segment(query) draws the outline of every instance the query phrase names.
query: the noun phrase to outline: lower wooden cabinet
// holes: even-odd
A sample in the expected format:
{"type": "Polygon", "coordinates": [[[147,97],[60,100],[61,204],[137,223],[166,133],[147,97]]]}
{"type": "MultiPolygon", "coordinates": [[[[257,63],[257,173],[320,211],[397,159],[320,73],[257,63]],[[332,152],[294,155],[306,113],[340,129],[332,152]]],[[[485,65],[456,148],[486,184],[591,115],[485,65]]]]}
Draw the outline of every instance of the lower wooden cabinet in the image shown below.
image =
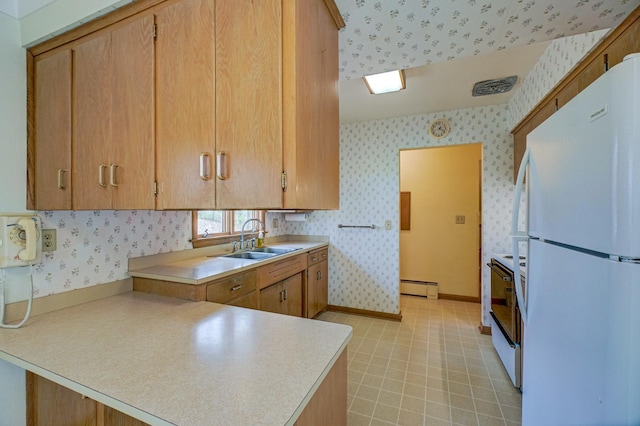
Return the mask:
{"type": "Polygon", "coordinates": [[[328,248],[311,251],[308,256],[308,264],[306,286],[306,312],[305,316],[308,318],[313,318],[319,313],[327,308],[328,302],[328,248]]]}
{"type": "Polygon", "coordinates": [[[95,426],[143,426],[145,423],[105,405],[33,373],[27,371],[27,426],[65,426],[70,425],[95,426]]]}
{"type": "Polygon", "coordinates": [[[260,290],[260,310],[288,315],[295,316],[302,316],[303,312],[302,283],[302,272],[260,290]]]}

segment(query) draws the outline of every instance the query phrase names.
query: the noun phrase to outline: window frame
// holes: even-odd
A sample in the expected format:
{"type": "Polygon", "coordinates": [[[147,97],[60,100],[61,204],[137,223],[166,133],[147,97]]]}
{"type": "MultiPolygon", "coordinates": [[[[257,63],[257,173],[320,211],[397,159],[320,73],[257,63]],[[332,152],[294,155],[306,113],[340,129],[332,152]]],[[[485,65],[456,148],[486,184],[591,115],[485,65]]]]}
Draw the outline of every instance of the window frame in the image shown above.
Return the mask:
{"type": "MultiPolygon", "coordinates": [[[[224,229],[231,230],[220,233],[210,234],[206,237],[202,234],[198,234],[198,213],[201,211],[197,211],[192,211],[192,243],[194,248],[225,244],[236,240],[241,234],[241,230],[235,231],[233,230],[234,222],[234,215],[236,210],[210,210],[213,211],[223,212],[224,229]]],[[[239,211],[251,211],[255,214],[251,217],[256,217],[265,223],[266,210],[237,210],[239,211]]],[[[245,237],[252,238],[257,237],[258,231],[253,231],[249,232],[245,232],[245,237]]]]}

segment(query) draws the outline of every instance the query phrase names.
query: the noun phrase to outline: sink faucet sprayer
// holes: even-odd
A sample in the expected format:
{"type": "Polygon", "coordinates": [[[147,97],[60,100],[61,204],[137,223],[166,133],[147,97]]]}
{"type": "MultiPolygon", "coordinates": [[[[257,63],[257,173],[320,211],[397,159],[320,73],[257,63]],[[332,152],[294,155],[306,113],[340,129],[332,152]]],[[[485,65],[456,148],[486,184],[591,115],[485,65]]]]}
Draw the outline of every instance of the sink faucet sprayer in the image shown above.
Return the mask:
{"type": "Polygon", "coordinates": [[[244,233],[245,227],[246,224],[253,221],[257,221],[262,227],[263,231],[265,230],[265,225],[260,219],[254,218],[252,218],[245,221],[242,226],[241,233],[240,248],[241,250],[245,248],[246,248],[245,245],[244,241],[245,237],[244,233]]]}

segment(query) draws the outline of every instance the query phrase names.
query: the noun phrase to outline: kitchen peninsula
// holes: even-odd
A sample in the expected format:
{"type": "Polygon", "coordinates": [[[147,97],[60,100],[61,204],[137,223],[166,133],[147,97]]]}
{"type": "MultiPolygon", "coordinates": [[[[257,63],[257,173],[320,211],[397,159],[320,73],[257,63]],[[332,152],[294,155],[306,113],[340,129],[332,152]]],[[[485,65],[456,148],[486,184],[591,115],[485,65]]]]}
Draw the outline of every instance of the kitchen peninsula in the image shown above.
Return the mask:
{"type": "MultiPolygon", "coordinates": [[[[19,330],[0,330],[0,358],[34,373],[34,377],[47,379],[114,410],[152,425],[305,424],[346,424],[346,346],[351,337],[351,328],[347,326],[204,302],[195,302],[136,292],[129,292],[34,317],[19,330]]],[[[27,385],[29,420],[38,420],[37,394],[27,385]]]]}

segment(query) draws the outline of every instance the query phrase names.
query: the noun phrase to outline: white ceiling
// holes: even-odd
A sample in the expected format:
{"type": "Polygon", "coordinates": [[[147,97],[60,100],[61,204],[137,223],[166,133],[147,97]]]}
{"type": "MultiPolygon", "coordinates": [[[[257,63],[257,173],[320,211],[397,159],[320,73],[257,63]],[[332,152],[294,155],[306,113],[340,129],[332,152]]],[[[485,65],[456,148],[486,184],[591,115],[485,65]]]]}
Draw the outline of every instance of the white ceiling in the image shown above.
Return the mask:
{"type": "Polygon", "coordinates": [[[41,8],[50,3],[54,2],[56,0],[0,0],[0,13],[3,13],[15,19],[19,19],[41,8]]]}
{"type": "Polygon", "coordinates": [[[556,38],[615,27],[640,4],[640,0],[335,0],[347,24],[340,32],[340,114],[342,123],[506,103],[529,73],[550,41],[556,38]],[[405,69],[407,90],[381,95],[370,95],[360,76],[388,71],[394,69],[405,69]],[[470,91],[476,81],[506,77],[511,75],[518,75],[518,85],[508,93],[473,98],[470,91]]]}

